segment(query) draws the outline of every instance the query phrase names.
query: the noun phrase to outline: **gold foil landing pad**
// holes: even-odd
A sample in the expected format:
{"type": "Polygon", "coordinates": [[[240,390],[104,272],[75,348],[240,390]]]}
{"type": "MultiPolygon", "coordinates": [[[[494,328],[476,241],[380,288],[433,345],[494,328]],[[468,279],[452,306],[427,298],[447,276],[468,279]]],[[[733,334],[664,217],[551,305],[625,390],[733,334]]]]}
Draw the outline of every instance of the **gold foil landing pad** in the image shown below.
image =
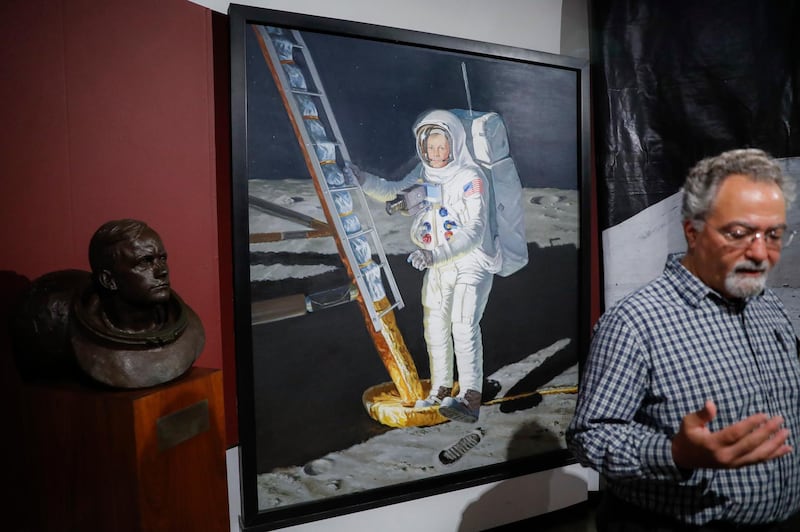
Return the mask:
{"type": "MultiPolygon", "coordinates": [[[[398,428],[420,426],[430,426],[443,423],[449,420],[437,412],[439,407],[416,408],[412,406],[404,406],[396,387],[391,381],[370,387],[362,395],[362,402],[370,417],[384,425],[398,428]]],[[[420,380],[424,393],[423,397],[427,397],[430,387],[430,380],[420,380]]]]}

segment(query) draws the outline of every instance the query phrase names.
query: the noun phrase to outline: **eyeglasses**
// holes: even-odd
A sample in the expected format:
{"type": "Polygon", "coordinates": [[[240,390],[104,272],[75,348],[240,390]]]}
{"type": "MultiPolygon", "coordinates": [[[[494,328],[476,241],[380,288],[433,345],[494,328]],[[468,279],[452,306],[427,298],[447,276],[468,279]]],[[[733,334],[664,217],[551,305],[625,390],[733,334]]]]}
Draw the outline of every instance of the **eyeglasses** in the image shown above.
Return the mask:
{"type": "Polygon", "coordinates": [[[729,246],[742,249],[751,246],[757,239],[761,238],[768,249],[779,250],[790,245],[797,231],[788,229],[786,226],[779,226],[763,230],[742,225],[733,225],[715,229],[720,234],[724,237],[729,246]]]}

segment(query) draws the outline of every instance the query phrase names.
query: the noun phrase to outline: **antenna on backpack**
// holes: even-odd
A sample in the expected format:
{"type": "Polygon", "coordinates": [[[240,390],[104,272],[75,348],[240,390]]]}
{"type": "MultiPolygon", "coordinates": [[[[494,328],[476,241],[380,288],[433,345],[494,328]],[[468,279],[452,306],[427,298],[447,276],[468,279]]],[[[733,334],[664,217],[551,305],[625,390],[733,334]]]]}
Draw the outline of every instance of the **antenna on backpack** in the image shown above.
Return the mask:
{"type": "Polygon", "coordinates": [[[464,83],[467,100],[468,107],[469,111],[469,116],[472,117],[473,113],[471,95],[470,91],[466,66],[465,62],[461,62],[461,67],[464,83]]]}

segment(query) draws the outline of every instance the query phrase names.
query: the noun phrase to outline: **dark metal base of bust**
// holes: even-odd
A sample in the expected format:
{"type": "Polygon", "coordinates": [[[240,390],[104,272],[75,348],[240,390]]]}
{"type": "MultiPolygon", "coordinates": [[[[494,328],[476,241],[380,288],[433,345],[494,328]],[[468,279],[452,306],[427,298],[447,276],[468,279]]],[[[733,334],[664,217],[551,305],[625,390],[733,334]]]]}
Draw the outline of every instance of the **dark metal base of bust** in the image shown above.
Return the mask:
{"type": "Polygon", "coordinates": [[[99,343],[89,331],[77,324],[72,327],[71,344],[77,361],[82,370],[95,380],[113,387],[126,388],[140,388],[153,386],[171,381],[185,373],[192,365],[202,350],[205,340],[203,328],[197,315],[187,305],[185,309],[187,321],[186,328],[173,342],[158,346],[135,346],[107,341],[99,343]]]}
{"type": "Polygon", "coordinates": [[[188,370],[201,352],[205,341],[204,331],[198,316],[172,291],[168,304],[167,321],[157,330],[139,333],[130,333],[116,329],[106,320],[102,319],[102,312],[97,295],[90,289],[76,299],[73,306],[70,341],[78,366],[93,379],[110,386],[122,388],[141,388],[161,384],[177,378],[188,370]]]}
{"type": "Polygon", "coordinates": [[[112,387],[133,389],[150,387],[171,381],[186,373],[201,353],[205,342],[204,328],[197,314],[173,291],[168,302],[165,322],[155,330],[137,333],[117,330],[106,321],[90,280],[90,273],[77,270],[66,270],[50,273],[35,281],[13,322],[16,360],[24,378],[73,378],[83,375],[95,381],[112,387]]]}

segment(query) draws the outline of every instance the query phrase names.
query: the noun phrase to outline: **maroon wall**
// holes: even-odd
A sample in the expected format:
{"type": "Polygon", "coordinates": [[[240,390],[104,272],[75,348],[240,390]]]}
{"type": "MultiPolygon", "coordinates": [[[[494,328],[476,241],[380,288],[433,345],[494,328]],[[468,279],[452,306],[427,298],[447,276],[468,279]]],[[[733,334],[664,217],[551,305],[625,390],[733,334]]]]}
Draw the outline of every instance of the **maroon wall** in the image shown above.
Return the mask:
{"type": "MultiPolygon", "coordinates": [[[[228,160],[219,163],[214,145],[227,139],[217,139],[212,18],[209,9],[181,0],[2,0],[0,8],[0,275],[16,274],[32,279],[51,271],[70,268],[88,269],[87,248],[92,233],[105,221],[125,217],[143,219],[160,233],[167,249],[173,287],[199,315],[206,329],[207,344],[196,365],[223,368],[223,321],[231,319],[225,283],[220,283],[220,243],[217,213],[217,166],[224,168],[228,160]]],[[[229,415],[228,442],[235,443],[234,415],[229,415]]],[[[229,412],[233,412],[232,385],[225,389],[229,412]]],[[[229,271],[225,256],[222,271],[229,271]]]]}

